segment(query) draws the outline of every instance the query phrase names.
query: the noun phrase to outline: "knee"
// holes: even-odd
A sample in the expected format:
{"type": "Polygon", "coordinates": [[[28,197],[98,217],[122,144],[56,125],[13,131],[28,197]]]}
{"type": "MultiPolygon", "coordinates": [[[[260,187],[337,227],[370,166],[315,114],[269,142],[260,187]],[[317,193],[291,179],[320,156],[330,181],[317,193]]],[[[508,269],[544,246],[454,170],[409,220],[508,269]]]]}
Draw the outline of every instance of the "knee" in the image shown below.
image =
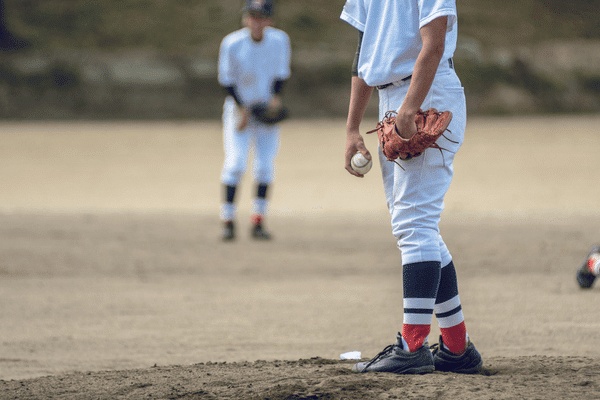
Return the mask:
{"type": "Polygon", "coordinates": [[[224,168],[221,179],[222,183],[226,185],[230,185],[234,186],[238,186],[244,173],[244,170],[240,168],[224,168]]]}
{"type": "Polygon", "coordinates": [[[268,184],[272,182],[274,175],[274,168],[272,164],[266,164],[263,163],[256,165],[253,171],[254,175],[254,180],[261,183],[268,184]]]}
{"type": "Polygon", "coordinates": [[[405,265],[411,263],[430,261],[435,261],[442,262],[442,256],[439,241],[439,233],[436,228],[413,226],[405,226],[394,229],[394,234],[397,240],[397,245],[401,252],[402,256],[402,264],[405,265]]]}

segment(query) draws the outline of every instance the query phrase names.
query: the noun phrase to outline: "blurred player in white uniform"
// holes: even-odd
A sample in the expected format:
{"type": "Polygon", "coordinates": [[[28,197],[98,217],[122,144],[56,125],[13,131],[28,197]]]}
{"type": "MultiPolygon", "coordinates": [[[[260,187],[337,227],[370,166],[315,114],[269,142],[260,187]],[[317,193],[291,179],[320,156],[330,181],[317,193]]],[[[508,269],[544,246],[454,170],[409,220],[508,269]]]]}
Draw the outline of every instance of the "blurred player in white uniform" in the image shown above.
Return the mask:
{"type": "Polygon", "coordinates": [[[441,111],[451,111],[453,115],[448,134],[454,142],[438,139],[438,144],[449,151],[426,150],[421,156],[388,161],[379,149],[385,196],[391,217],[392,229],[401,253],[403,289],[403,323],[395,344],[389,346],[369,362],[358,363],[353,367],[356,372],[426,373],[436,370],[466,373],[478,372],[482,364],[480,355],[468,338],[458,291],[457,278],[452,258],[440,234],[438,225],[443,207],[443,199],[452,179],[454,156],[463,141],[466,122],[465,96],[461,83],[454,70],[452,58],[457,42],[457,16],[455,0],[347,0],[340,18],[358,30],[359,44],[353,70],[352,86],[347,124],[346,169],[353,175],[362,177],[351,168],[350,159],[358,151],[371,158],[358,129],[374,88],[378,88],[380,121],[387,111],[397,111],[396,128],[407,140],[416,133],[415,114],[420,109],[436,108],[441,111]],[[439,346],[432,355],[427,341],[434,312],[441,330],[439,346]]]}
{"type": "Polygon", "coordinates": [[[253,149],[254,158],[252,169],[254,182],[256,183],[256,195],[252,207],[252,225],[251,236],[256,239],[268,240],[272,236],[264,229],[264,221],[268,208],[267,192],[274,178],[274,162],[280,148],[280,131],[277,125],[266,125],[253,118],[248,109],[253,105],[259,103],[269,104],[273,107],[281,107],[281,93],[284,83],[290,77],[291,48],[288,34],[271,26],[273,14],[273,0],[246,0],[243,19],[245,27],[226,36],[221,43],[219,58],[219,71],[218,80],[228,93],[223,110],[223,126],[225,159],[221,177],[224,188],[224,201],[221,208],[221,218],[224,222],[223,240],[233,240],[236,235],[235,225],[237,214],[235,195],[241,179],[245,172],[250,149],[253,149]]]}

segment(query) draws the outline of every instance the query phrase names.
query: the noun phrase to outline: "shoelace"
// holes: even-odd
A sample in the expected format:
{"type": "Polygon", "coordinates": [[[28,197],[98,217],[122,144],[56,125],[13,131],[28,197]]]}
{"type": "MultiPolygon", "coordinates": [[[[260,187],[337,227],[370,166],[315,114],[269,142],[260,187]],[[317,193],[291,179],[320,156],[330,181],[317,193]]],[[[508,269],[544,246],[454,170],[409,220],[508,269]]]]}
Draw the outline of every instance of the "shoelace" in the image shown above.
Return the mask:
{"type": "Polygon", "coordinates": [[[396,345],[397,344],[393,344],[387,346],[379,353],[372,359],[370,360],[361,372],[367,372],[367,369],[374,363],[380,359],[384,356],[391,352],[396,345]]]}

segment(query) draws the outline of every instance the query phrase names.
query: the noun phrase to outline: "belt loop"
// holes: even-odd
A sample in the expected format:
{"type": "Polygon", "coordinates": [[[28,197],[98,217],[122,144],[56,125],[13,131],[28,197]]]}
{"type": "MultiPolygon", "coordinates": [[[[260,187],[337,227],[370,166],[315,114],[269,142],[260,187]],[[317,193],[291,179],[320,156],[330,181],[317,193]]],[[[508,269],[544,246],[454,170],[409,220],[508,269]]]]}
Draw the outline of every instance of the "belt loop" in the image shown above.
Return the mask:
{"type": "Polygon", "coordinates": [[[452,69],[454,69],[453,59],[451,58],[448,59],[449,65],[449,67],[452,69]]]}

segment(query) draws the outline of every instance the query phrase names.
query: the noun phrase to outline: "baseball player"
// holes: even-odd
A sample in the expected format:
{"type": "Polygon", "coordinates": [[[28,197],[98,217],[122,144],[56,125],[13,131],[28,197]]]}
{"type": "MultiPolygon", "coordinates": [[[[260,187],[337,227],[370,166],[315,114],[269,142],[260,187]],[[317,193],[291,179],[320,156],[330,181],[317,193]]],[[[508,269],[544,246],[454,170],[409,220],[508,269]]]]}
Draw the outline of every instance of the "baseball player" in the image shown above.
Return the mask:
{"type": "Polygon", "coordinates": [[[596,279],[600,274],[600,245],[596,244],[592,248],[589,252],[586,258],[582,264],[577,271],[577,281],[579,285],[582,289],[588,289],[592,288],[596,279]]]}
{"type": "Polygon", "coordinates": [[[271,109],[281,108],[281,94],[284,83],[290,76],[291,47],[288,34],[272,27],[273,0],[246,0],[243,18],[245,27],[226,36],[222,41],[219,55],[218,80],[228,93],[223,108],[223,123],[225,159],[220,180],[224,186],[224,201],[221,208],[221,218],[224,222],[223,240],[233,240],[236,234],[235,230],[236,212],[235,195],[242,176],[245,172],[250,148],[254,149],[253,178],[256,184],[256,196],[253,202],[252,217],[253,226],[251,232],[252,238],[267,240],[272,236],[264,229],[264,219],[267,214],[268,203],[267,194],[274,177],[274,162],[279,150],[280,142],[280,131],[277,124],[268,125],[260,122],[250,114],[250,107],[256,104],[268,104],[271,109]]]}
{"type": "Polygon", "coordinates": [[[358,177],[364,176],[351,169],[351,158],[358,151],[371,158],[358,129],[374,87],[378,90],[380,120],[389,111],[397,111],[396,128],[399,135],[407,139],[416,134],[415,114],[418,110],[432,108],[452,111],[453,118],[446,136],[452,141],[442,138],[438,141],[447,151],[429,149],[413,159],[402,155],[394,162],[388,161],[379,148],[379,157],[386,199],[391,218],[392,230],[401,253],[403,284],[403,330],[397,334],[397,341],[368,362],[359,362],[352,368],[356,372],[428,373],[436,370],[475,374],[482,366],[481,357],[468,337],[458,291],[457,277],[451,255],[442,238],[438,226],[444,205],[443,201],[453,175],[453,159],[463,140],[466,121],[466,108],[463,87],[453,68],[452,59],[457,39],[457,14],[455,0],[347,0],[340,18],[358,30],[359,43],[354,63],[347,127],[345,166],[349,173],[358,177]],[[434,312],[441,331],[440,341],[432,353],[427,342],[434,312]]]}

